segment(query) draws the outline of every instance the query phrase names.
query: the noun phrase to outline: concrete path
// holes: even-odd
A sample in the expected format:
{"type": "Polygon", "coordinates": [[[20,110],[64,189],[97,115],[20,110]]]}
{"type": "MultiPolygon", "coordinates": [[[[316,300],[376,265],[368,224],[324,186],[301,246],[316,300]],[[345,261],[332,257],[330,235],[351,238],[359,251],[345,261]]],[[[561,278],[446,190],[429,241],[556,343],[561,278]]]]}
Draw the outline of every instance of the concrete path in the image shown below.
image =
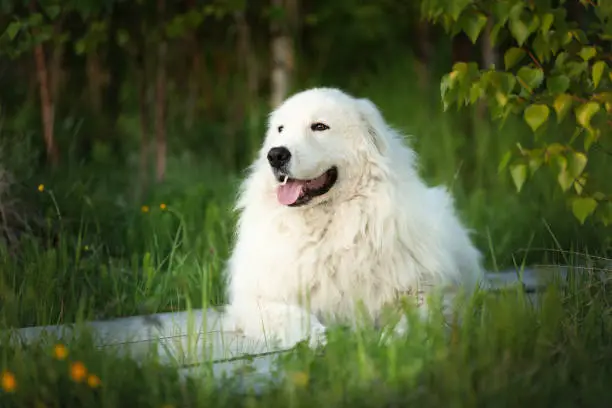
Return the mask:
{"type": "MultiPolygon", "coordinates": [[[[285,350],[272,349],[266,345],[245,338],[239,333],[223,331],[223,314],[221,309],[209,309],[122,318],[106,321],[87,322],[82,326],[71,325],[28,327],[11,331],[11,339],[27,343],[48,337],[51,342],[59,340],[68,342],[79,333],[79,328],[84,326],[93,333],[99,347],[116,350],[127,353],[136,358],[141,358],[149,353],[156,353],[162,362],[179,365],[182,375],[188,375],[198,372],[205,363],[215,376],[241,371],[264,375],[269,371],[275,355],[285,350]]],[[[487,278],[491,289],[498,289],[511,285],[520,284],[519,275],[525,290],[535,291],[557,277],[564,278],[568,270],[561,268],[537,268],[525,270],[522,274],[516,272],[488,273],[487,278]]]]}

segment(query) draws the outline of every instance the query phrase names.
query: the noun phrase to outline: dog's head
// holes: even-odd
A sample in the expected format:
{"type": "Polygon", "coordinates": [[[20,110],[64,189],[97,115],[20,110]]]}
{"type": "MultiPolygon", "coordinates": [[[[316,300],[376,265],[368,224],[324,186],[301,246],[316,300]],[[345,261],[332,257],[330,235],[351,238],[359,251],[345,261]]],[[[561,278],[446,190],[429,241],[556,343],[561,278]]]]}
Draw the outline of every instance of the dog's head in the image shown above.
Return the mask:
{"type": "Polygon", "coordinates": [[[278,202],[283,205],[294,207],[307,205],[312,206],[338,197],[354,186],[368,164],[378,160],[385,155],[389,147],[386,139],[387,127],[382,116],[374,104],[366,99],[356,99],[336,89],[326,88],[315,88],[296,94],[288,99],[270,115],[268,130],[261,152],[260,163],[265,166],[271,181],[275,185],[278,202]]]}

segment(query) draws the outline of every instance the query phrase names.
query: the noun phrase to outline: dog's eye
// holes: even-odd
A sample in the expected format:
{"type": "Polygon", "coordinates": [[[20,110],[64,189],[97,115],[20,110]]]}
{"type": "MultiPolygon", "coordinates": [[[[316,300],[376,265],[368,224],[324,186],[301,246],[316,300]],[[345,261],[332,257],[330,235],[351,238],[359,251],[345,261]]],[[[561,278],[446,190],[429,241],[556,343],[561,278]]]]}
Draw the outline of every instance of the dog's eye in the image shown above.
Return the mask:
{"type": "Polygon", "coordinates": [[[313,123],[311,126],[311,130],[314,131],[324,131],[330,129],[329,126],[326,125],[322,123],[313,123]]]}
{"type": "Polygon", "coordinates": [[[277,131],[278,129],[278,133],[281,133],[283,131],[284,127],[285,126],[280,125],[282,126],[278,126],[277,131]]]}

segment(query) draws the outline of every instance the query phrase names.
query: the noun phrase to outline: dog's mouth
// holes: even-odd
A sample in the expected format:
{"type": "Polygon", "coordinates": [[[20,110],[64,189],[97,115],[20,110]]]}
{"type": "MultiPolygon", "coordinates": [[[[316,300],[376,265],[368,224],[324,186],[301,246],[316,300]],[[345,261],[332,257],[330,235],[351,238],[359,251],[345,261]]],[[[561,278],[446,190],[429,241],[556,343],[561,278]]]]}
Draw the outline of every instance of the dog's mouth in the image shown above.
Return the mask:
{"type": "Polygon", "coordinates": [[[285,173],[281,171],[276,173],[276,177],[280,184],[277,188],[277,199],[281,204],[293,207],[297,207],[305,204],[309,202],[314,198],[326,194],[333,187],[337,180],[338,176],[337,168],[333,166],[319,177],[308,180],[303,180],[291,178],[285,173]]]}

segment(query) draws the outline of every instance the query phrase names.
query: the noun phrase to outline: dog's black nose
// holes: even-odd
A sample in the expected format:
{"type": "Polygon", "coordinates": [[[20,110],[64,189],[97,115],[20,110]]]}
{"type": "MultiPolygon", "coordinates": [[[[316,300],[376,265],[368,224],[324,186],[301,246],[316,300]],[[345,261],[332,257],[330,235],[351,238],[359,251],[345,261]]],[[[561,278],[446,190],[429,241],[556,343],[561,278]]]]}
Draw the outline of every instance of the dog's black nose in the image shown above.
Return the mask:
{"type": "Polygon", "coordinates": [[[287,164],[291,157],[291,152],[285,147],[282,146],[278,147],[274,147],[270,149],[267,155],[267,158],[270,164],[274,168],[279,169],[287,164]]]}

